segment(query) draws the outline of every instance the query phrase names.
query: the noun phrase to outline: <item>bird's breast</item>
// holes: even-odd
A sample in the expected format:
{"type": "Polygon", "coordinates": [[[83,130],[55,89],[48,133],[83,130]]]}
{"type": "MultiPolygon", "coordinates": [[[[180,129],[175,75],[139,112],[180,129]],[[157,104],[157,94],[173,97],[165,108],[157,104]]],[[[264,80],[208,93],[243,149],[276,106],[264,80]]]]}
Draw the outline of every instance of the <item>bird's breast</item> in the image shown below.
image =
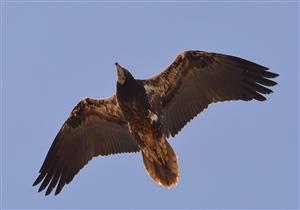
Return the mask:
{"type": "Polygon", "coordinates": [[[137,135],[137,140],[144,144],[150,145],[155,142],[162,137],[162,125],[160,122],[159,118],[156,113],[155,113],[150,110],[148,110],[148,116],[142,119],[135,119],[131,121],[128,121],[128,125],[131,133],[133,133],[136,137],[137,135]]]}

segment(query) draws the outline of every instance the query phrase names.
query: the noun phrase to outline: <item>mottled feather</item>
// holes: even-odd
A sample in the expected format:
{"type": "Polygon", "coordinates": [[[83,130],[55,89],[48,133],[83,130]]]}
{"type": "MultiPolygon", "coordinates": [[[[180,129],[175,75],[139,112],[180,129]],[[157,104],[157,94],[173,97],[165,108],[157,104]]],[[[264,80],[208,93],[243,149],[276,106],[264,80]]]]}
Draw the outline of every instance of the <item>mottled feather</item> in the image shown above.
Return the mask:
{"type": "Polygon", "coordinates": [[[77,104],[60,130],[51,146],[44,162],[40,170],[40,174],[33,185],[36,185],[42,181],[39,191],[43,191],[47,186],[46,195],[50,194],[52,190],[56,187],[55,194],[58,194],[62,189],[64,185],[70,183],[75,175],[89,162],[94,156],[115,154],[129,152],[139,152],[139,147],[135,139],[131,134],[128,129],[127,123],[124,119],[123,115],[119,107],[115,96],[107,99],[91,99],[87,98],[82,100],[77,104]]]}
{"type": "Polygon", "coordinates": [[[215,53],[210,53],[202,51],[185,51],[176,57],[172,64],[165,70],[158,75],[143,81],[149,97],[150,101],[157,103],[152,96],[159,98],[162,108],[161,112],[163,116],[164,131],[167,136],[174,136],[192,119],[206,108],[212,103],[230,100],[243,100],[248,101],[254,99],[260,101],[267,100],[262,94],[269,94],[273,91],[264,86],[273,86],[277,83],[270,79],[279,75],[271,72],[265,67],[257,64],[237,57],[215,53]]]}

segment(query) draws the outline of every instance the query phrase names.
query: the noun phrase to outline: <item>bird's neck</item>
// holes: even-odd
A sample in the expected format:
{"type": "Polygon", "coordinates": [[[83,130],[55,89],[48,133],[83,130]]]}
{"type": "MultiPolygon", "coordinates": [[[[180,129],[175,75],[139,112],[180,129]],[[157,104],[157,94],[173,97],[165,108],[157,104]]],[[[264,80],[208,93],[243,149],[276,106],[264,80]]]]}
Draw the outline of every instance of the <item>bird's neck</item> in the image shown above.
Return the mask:
{"type": "Polygon", "coordinates": [[[148,112],[149,106],[150,108],[149,103],[147,97],[146,92],[142,83],[139,81],[133,80],[135,81],[128,81],[124,84],[123,85],[117,84],[117,99],[121,109],[123,111],[124,115],[128,114],[129,115],[125,118],[131,118],[133,113],[134,112],[138,111],[140,116],[141,117],[146,116],[148,112]],[[134,107],[137,110],[133,110],[134,107]]]}

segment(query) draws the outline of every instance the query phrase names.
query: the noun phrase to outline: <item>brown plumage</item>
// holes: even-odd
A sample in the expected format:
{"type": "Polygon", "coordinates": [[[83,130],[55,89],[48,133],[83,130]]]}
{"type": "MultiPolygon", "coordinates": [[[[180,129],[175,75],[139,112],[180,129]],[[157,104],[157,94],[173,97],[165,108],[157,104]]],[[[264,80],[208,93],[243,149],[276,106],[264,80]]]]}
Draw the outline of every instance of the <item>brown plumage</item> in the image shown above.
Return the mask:
{"type": "Polygon", "coordinates": [[[143,81],[149,95],[153,95],[158,94],[161,99],[164,118],[165,134],[174,136],[192,119],[212,103],[233,100],[241,100],[248,101],[254,99],[260,101],[267,100],[262,94],[268,94],[273,92],[264,86],[273,86],[278,84],[269,78],[276,78],[279,75],[268,71],[268,68],[240,58],[232,56],[215,53],[211,53],[200,51],[186,51],[179,55],[167,69],[160,74],[149,79],[143,81]]]}
{"type": "Polygon", "coordinates": [[[129,132],[127,124],[124,120],[122,113],[119,108],[115,96],[107,99],[84,99],[79,102],[70,114],[70,116],[63,125],[51,146],[44,162],[40,170],[40,174],[34,183],[34,186],[43,180],[39,190],[40,191],[48,187],[46,194],[49,194],[55,186],[57,186],[55,194],[58,194],[66,183],[67,185],[84,165],[95,156],[101,155],[103,156],[113,154],[139,151],[139,146],[133,137],[129,132]]]}
{"type": "Polygon", "coordinates": [[[241,100],[248,101],[254,99],[260,101],[266,100],[265,95],[273,92],[265,86],[273,86],[277,84],[270,78],[276,78],[278,74],[270,72],[268,68],[240,58],[222,54],[199,51],[187,51],[180,54],[168,68],[158,75],[146,80],[137,80],[124,68],[116,63],[118,76],[116,96],[106,99],[82,99],[73,110],[54,140],[40,170],[40,174],[33,185],[42,182],[39,192],[47,187],[46,196],[56,187],[55,195],[59,193],[66,184],[70,183],[73,178],[79,171],[92,157],[100,155],[104,156],[112,154],[141,151],[147,173],[158,183],[170,188],[177,184],[179,176],[178,161],[175,153],[167,141],[170,135],[174,137],[188,122],[212,103],[231,100],[241,100]]]}

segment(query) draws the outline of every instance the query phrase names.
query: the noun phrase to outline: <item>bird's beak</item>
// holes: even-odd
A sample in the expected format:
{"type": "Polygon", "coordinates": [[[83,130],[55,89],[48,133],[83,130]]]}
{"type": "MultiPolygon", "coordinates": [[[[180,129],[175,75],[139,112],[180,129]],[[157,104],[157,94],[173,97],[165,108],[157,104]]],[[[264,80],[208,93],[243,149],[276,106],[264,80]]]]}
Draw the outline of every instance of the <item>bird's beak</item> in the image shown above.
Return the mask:
{"type": "Polygon", "coordinates": [[[124,84],[126,79],[125,74],[125,73],[122,66],[121,66],[117,63],[115,63],[117,71],[117,82],[120,84],[124,84]]]}

